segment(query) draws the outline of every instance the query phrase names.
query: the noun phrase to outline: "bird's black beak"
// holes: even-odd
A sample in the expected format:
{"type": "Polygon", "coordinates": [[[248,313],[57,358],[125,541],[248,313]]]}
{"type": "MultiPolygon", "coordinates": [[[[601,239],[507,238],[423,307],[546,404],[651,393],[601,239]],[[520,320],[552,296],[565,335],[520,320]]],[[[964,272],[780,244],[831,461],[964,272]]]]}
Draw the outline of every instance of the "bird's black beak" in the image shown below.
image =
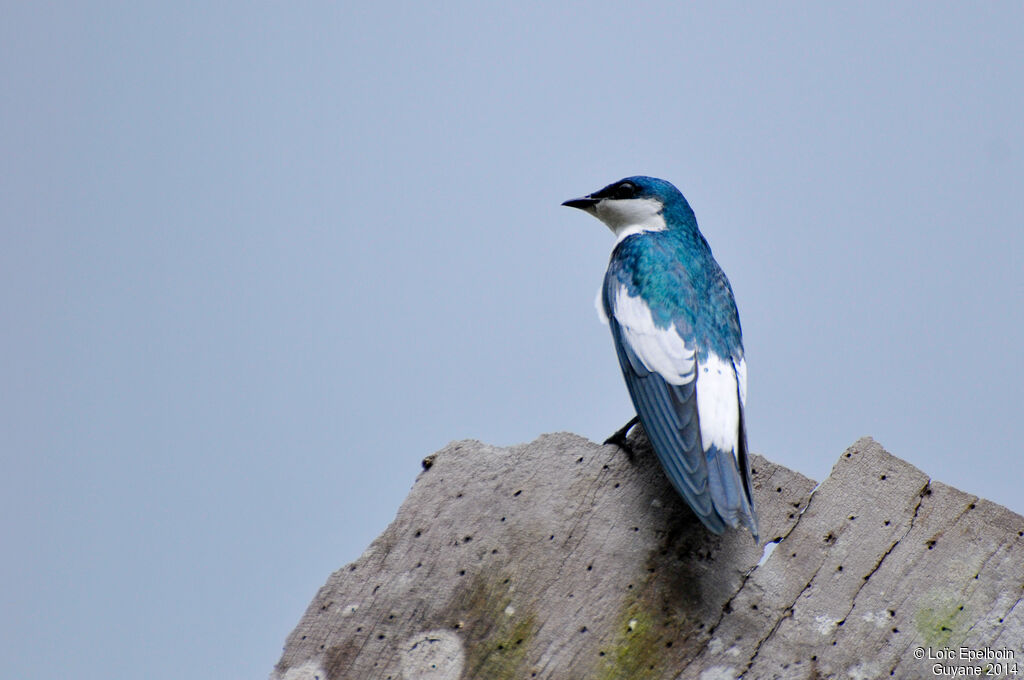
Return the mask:
{"type": "Polygon", "coordinates": [[[564,206],[576,208],[583,210],[587,210],[597,204],[601,200],[588,196],[586,197],[572,199],[565,201],[561,204],[564,206]]]}

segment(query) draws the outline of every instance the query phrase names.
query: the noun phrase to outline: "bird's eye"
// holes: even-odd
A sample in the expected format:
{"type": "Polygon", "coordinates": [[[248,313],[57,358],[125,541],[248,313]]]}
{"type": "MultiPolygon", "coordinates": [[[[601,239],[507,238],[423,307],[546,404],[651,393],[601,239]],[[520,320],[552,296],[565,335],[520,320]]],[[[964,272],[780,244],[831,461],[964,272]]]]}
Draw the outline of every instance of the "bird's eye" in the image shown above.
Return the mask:
{"type": "Polygon", "coordinates": [[[636,186],[630,182],[623,182],[617,185],[613,191],[613,199],[629,199],[634,197],[636,189],[636,186]]]}

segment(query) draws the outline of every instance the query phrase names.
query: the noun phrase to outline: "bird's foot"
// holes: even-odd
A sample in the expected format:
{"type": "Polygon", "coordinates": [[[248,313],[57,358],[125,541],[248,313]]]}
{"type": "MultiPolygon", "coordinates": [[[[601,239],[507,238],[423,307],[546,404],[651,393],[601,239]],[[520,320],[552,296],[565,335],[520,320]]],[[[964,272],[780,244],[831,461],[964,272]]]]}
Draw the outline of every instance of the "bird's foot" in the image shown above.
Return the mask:
{"type": "Polygon", "coordinates": [[[639,422],[638,416],[634,416],[629,422],[615,432],[604,441],[604,445],[612,444],[617,446],[624,451],[631,462],[634,460],[634,453],[627,440],[627,435],[631,428],[639,422]]]}

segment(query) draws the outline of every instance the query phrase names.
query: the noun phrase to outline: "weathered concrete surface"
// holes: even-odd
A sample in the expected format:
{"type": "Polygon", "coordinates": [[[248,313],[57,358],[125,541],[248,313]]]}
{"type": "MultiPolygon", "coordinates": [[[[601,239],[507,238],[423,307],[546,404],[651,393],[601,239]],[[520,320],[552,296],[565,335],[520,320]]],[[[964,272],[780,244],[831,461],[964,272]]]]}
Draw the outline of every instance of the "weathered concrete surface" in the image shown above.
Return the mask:
{"type": "Polygon", "coordinates": [[[932,678],[934,664],[986,666],[982,660],[914,658],[918,647],[934,656],[965,649],[1013,653],[1020,678],[1024,673],[1024,517],[935,481],[865,438],[852,445],[817,490],[812,480],[756,456],[752,464],[764,540],[778,543],[766,560],[746,531],[711,536],[674,494],[640,434],[634,463],[618,449],[562,432],[504,450],[473,441],[455,442],[431,457],[395,519],[358,560],[331,575],[290,637],[272,678],[283,680],[391,679],[422,680],[750,678],[932,678]]]}

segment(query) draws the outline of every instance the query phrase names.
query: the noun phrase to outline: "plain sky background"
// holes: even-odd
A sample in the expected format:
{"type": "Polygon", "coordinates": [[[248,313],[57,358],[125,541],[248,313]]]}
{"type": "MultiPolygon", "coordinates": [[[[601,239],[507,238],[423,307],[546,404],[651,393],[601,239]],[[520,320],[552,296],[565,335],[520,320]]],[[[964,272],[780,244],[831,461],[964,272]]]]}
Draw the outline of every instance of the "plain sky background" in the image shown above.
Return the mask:
{"type": "Polygon", "coordinates": [[[658,3],[97,3],[4,2],[0,29],[0,667],[7,678],[242,678],[268,675],[288,634],[331,571],[356,558],[393,517],[428,453],[462,437],[508,446],[563,429],[600,441],[632,414],[609,336],[592,305],[614,239],[598,221],[558,204],[632,173],[667,177],[686,194],[739,299],[749,366],[749,430],[752,449],[819,480],[854,439],[867,434],[938,479],[1020,511],[1024,312],[1024,5],[1017,3],[704,4],[658,3]]]}

